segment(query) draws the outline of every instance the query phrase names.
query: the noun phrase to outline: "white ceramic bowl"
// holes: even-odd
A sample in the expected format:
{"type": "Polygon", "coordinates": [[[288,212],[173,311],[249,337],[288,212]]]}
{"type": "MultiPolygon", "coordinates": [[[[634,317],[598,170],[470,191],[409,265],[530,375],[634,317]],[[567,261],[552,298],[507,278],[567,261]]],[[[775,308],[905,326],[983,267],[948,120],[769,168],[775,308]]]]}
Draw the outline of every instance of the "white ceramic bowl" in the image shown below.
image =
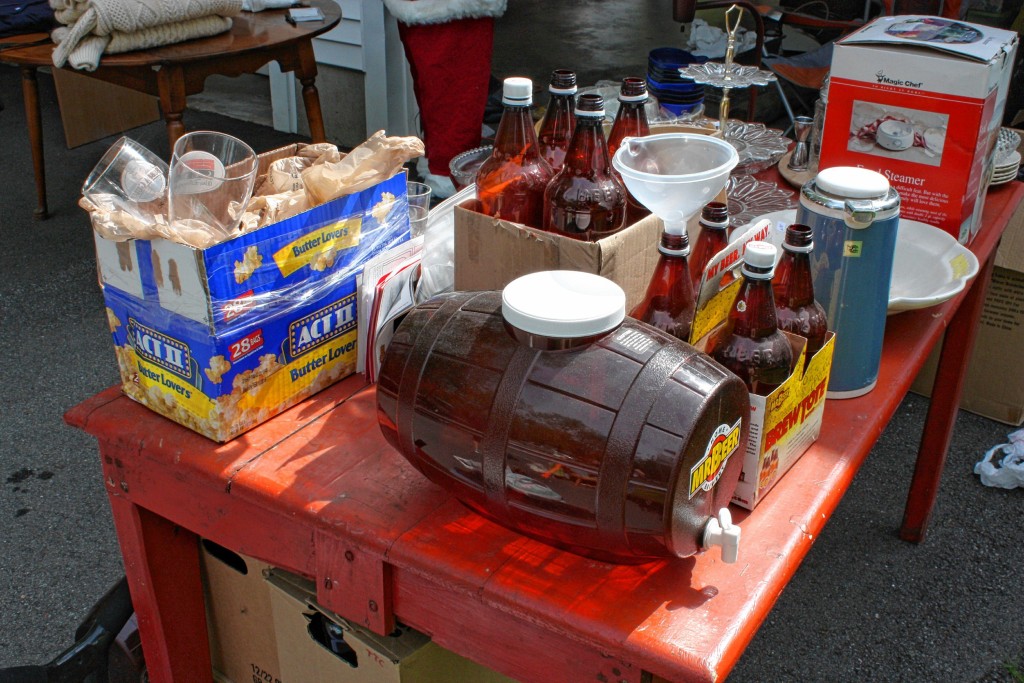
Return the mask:
{"type": "MultiPolygon", "coordinates": [[[[979,263],[974,254],[943,230],[917,221],[900,218],[887,310],[889,314],[932,306],[947,301],[963,290],[966,285],[979,272],[979,263]]],[[[771,219],[773,228],[782,223],[783,227],[795,221],[796,210],[772,212],[759,217],[754,222],[764,219],[771,219]]]]}

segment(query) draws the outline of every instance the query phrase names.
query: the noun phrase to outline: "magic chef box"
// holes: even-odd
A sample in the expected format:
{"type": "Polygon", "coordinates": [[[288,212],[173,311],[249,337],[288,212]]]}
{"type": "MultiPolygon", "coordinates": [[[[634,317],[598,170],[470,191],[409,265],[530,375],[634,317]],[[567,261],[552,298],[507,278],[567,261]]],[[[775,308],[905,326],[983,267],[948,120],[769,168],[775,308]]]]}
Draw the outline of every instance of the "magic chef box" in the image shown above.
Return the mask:
{"type": "MultiPolygon", "coordinates": [[[[203,250],[164,240],[113,242],[96,235],[96,245],[105,301],[125,393],[157,412],[212,439],[224,442],[355,371],[357,352],[356,279],[367,259],[410,237],[404,172],[370,188],[326,203],[295,216],[203,250]]],[[[275,159],[294,154],[294,146],[261,155],[261,172],[275,159]]]]}
{"type": "Polygon", "coordinates": [[[859,166],[882,172],[901,196],[901,216],[940,227],[966,245],[978,230],[995,141],[1001,126],[1018,38],[1013,32],[935,17],[899,16],[881,17],[835,44],[832,60],[820,166],[859,166]]]}

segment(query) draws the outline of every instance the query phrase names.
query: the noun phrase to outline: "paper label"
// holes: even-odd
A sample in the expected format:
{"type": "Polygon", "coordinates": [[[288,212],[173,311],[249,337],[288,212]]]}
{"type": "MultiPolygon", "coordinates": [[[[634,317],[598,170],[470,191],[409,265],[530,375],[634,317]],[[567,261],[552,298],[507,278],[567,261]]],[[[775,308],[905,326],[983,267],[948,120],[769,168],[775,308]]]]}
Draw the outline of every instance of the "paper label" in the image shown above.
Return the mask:
{"type": "Polygon", "coordinates": [[[172,172],[172,192],[183,195],[204,193],[218,188],[225,175],[225,169],[222,162],[213,154],[201,151],[191,151],[179,157],[172,172]]]}

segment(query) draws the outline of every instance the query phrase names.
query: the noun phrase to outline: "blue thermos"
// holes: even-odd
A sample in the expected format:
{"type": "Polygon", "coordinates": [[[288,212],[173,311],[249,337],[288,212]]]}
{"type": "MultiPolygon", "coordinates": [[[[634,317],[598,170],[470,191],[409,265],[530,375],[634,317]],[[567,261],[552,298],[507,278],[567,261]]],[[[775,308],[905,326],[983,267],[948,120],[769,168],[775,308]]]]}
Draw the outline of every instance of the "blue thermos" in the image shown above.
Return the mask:
{"type": "Polygon", "coordinates": [[[880,364],[899,218],[900,197],[882,174],[867,169],[852,167],[833,167],[822,170],[802,187],[796,222],[811,226],[814,244],[811,266],[815,296],[827,313],[829,328],[837,334],[827,394],[828,398],[852,398],[869,392],[876,384],[880,364]]]}

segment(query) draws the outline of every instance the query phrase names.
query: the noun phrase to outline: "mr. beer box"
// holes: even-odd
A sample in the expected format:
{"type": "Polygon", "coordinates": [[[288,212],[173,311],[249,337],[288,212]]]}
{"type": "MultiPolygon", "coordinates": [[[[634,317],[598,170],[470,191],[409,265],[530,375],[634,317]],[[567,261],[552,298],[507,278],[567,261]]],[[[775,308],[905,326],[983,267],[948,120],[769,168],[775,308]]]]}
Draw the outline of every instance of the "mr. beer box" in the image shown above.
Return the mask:
{"type": "Polygon", "coordinates": [[[357,276],[368,259],[410,237],[405,174],[401,173],[371,188],[328,202],[295,216],[203,250],[164,240],[112,242],[96,236],[96,246],[108,315],[125,393],[157,412],[212,439],[224,442],[355,371],[357,354],[357,276]]]}
{"type": "Polygon", "coordinates": [[[1001,125],[1018,39],[1014,32],[930,16],[883,16],[838,42],[834,49],[819,167],[856,166],[874,170],[886,176],[901,198],[901,216],[942,228],[966,245],[977,232],[991,169],[992,151],[1001,125]]]}

